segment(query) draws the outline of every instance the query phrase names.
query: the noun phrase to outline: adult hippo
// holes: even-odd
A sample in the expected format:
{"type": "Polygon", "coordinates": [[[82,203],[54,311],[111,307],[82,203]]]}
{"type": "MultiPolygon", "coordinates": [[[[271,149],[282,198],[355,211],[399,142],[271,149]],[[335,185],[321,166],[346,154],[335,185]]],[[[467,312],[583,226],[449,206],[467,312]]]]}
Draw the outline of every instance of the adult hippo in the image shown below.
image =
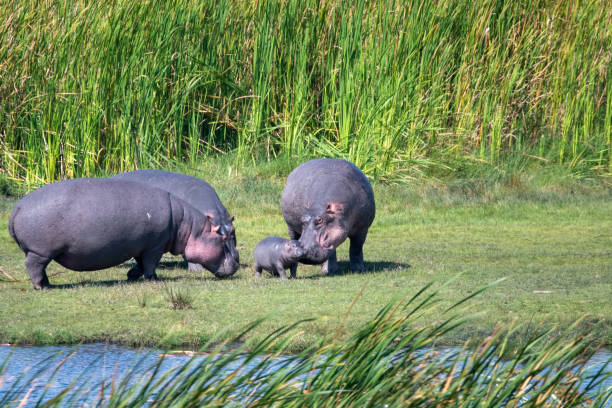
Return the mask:
{"type": "MultiPolygon", "coordinates": [[[[231,217],[219,198],[213,187],[205,181],[199,178],[188,176],[183,174],[160,170],[150,169],[132,171],[115,175],[112,179],[121,179],[143,183],[167,191],[190,204],[202,213],[210,217],[214,225],[220,227],[220,233],[228,235],[227,245],[227,249],[232,255],[236,263],[239,263],[239,255],[236,245],[236,240],[235,229],[233,225],[233,217],[231,217]]],[[[199,264],[189,263],[188,268],[193,271],[203,269],[199,264]]]]}
{"type": "Polygon", "coordinates": [[[299,240],[305,252],[299,262],[311,264],[323,264],[321,272],[325,274],[337,272],[336,248],[348,237],[350,241],[350,271],[365,271],[362,250],[369,228],[375,218],[375,206],[373,190],[366,176],[352,163],[339,159],[315,159],[300,165],[289,174],[281,199],[282,213],[287,224],[290,238],[299,240]]]}
{"type": "Polygon", "coordinates": [[[128,279],[133,280],[143,275],[149,279],[156,279],[155,269],[163,253],[182,254],[191,262],[200,264],[220,278],[232,275],[238,269],[238,265],[226,248],[227,234],[223,234],[208,218],[184,201],[165,191],[142,184],[123,180],[83,178],[68,180],[44,186],[30,193],[16,203],[9,221],[9,233],[26,255],[25,264],[35,290],[50,287],[45,267],[53,260],[69,269],[80,271],[97,270],[118,265],[133,257],[137,263],[128,273],[128,279]]]}

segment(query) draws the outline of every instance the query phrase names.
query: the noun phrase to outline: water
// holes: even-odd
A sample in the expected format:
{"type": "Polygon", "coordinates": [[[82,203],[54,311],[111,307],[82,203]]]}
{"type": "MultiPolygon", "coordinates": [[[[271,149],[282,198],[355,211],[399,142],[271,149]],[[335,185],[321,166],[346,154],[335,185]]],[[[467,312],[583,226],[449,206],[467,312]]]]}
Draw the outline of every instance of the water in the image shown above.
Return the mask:
{"type": "MultiPolygon", "coordinates": [[[[77,347],[51,346],[38,347],[30,346],[0,346],[0,367],[4,361],[9,361],[0,380],[0,405],[11,400],[16,407],[27,397],[26,406],[34,406],[38,400],[48,401],[65,389],[74,384],[77,391],[73,392],[73,401],[78,405],[90,405],[109,396],[111,381],[116,385],[125,380],[132,384],[151,378],[152,369],[156,364],[161,363],[157,378],[172,369],[182,366],[191,360],[193,356],[182,354],[167,355],[162,359],[163,354],[162,350],[148,349],[138,350],[106,344],[88,344],[77,347]],[[15,389],[20,389],[19,394],[11,394],[15,389]]],[[[601,350],[588,362],[590,372],[594,373],[604,365],[612,356],[609,351],[601,350]]],[[[245,361],[239,359],[229,368],[228,373],[245,361]]],[[[255,359],[244,367],[248,369],[258,363],[261,359],[255,359]]],[[[610,378],[602,387],[612,386],[610,378]]],[[[612,370],[612,364],[605,369],[612,370]]],[[[194,360],[205,358],[196,356],[194,360]]]]}
{"type": "MultiPolygon", "coordinates": [[[[0,407],[7,403],[17,406],[26,398],[26,403],[22,406],[34,406],[39,401],[48,401],[69,387],[73,386],[68,403],[78,406],[96,405],[100,400],[107,400],[112,388],[117,389],[123,380],[133,385],[141,385],[152,377],[159,379],[173,369],[182,367],[191,361],[192,367],[209,356],[203,353],[181,352],[164,354],[163,350],[151,349],[135,349],[100,343],[72,347],[60,346],[0,346],[0,388],[0,407]],[[3,371],[1,365],[7,362],[3,371]]],[[[255,367],[264,357],[258,357],[246,363],[246,357],[239,356],[218,374],[221,379],[238,369],[246,371],[255,367]]],[[[264,370],[263,374],[276,370],[289,359],[285,357],[279,357],[264,370]]]]}
{"type": "MultiPolygon", "coordinates": [[[[25,346],[0,347],[0,364],[9,358],[0,383],[0,401],[13,389],[31,390],[27,400],[33,403],[43,396],[43,400],[51,399],[73,383],[81,387],[83,395],[78,397],[78,403],[97,401],[102,393],[102,381],[119,383],[129,375],[130,382],[136,382],[150,375],[151,369],[160,359],[161,351],[152,349],[138,350],[103,344],[87,344],[76,348],[57,346],[31,347],[25,346]],[[141,369],[132,371],[136,364],[141,369]]],[[[179,356],[163,360],[160,372],[164,372],[186,363],[190,358],[186,356],[179,356]]],[[[24,399],[24,392],[11,398],[24,399]]]]}

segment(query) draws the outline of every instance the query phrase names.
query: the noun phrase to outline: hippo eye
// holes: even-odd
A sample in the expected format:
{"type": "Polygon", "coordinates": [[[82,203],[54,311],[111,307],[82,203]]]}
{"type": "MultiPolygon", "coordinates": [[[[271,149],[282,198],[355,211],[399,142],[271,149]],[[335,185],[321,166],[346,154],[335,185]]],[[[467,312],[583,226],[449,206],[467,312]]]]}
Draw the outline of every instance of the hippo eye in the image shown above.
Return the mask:
{"type": "Polygon", "coordinates": [[[320,225],[324,222],[323,221],[322,217],[316,217],[315,219],[315,223],[316,225],[320,225]]]}

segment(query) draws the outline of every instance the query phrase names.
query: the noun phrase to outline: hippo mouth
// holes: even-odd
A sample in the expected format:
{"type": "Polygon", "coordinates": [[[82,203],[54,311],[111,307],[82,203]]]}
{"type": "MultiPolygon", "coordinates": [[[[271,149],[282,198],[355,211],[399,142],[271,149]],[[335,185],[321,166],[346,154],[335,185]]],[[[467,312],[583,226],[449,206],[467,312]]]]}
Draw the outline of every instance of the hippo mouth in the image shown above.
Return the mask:
{"type": "Polygon", "coordinates": [[[234,274],[240,267],[239,263],[235,260],[233,256],[226,256],[223,263],[219,267],[217,270],[212,273],[218,278],[226,278],[234,274]]]}
{"type": "Polygon", "coordinates": [[[298,258],[300,262],[306,264],[320,264],[326,261],[329,257],[334,249],[333,245],[326,248],[322,246],[318,246],[313,247],[308,250],[304,251],[302,256],[298,258]]]}
{"type": "Polygon", "coordinates": [[[333,251],[346,239],[346,235],[343,231],[339,229],[333,228],[323,232],[319,236],[317,242],[322,249],[326,251],[333,251]]]}

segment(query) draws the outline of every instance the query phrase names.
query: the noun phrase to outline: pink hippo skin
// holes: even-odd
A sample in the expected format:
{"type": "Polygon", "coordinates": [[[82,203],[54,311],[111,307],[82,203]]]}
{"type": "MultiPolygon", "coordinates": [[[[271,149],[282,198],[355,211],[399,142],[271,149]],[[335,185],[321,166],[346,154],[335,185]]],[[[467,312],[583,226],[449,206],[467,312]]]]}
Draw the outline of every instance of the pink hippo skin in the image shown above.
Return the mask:
{"type": "Polygon", "coordinates": [[[84,178],[63,181],[44,186],[30,193],[16,203],[9,221],[9,233],[26,255],[25,265],[35,289],[50,288],[45,269],[53,259],[66,268],[78,271],[98,270],[118,265],[133,257],[137,263],[128,273],[128,279],[133,280],[143,275],[148,279],[157,279],[155,269],[164,252],[170,252],[175,255],[184,254],[188,261],[200,264],[220,278],[231,275],[240,267],[226,248],[227,235],[221,234],[219,226],[213,226],[209,219],[190,205],[165,191],[134,182],[109,179],[90,179],[84,178]]]}

